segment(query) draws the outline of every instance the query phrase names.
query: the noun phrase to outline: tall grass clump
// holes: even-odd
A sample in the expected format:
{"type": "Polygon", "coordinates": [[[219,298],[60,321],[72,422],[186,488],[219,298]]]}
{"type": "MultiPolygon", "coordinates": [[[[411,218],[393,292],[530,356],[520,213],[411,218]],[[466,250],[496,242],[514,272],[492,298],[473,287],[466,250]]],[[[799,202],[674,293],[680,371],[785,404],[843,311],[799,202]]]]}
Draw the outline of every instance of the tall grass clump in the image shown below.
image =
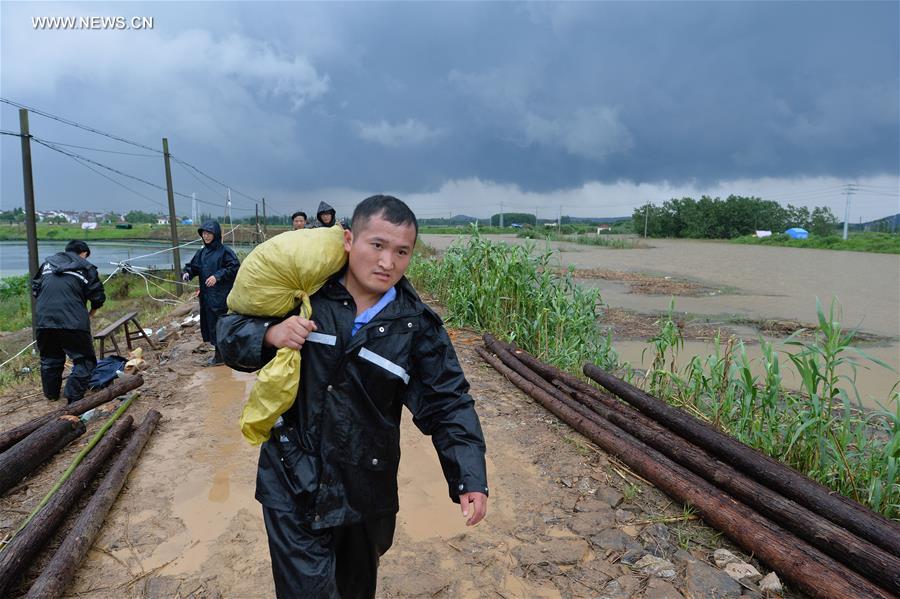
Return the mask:
{"type": "Polygon", "coordinates": [[[30,283],[30,278],[28,274],[24,275],[7,277],[0,279],[0,330],[7,331],[12,331],[31,326],[30,297],[31,290],[30,283]]]}
{"type": "Polygon", "coordinates": [[[407,274],[415,285],[435,296],[448,310],[447,321],[454,326],[468,326],[491,332],[516,344],[539,357],[567,369],[577,369],[587,360],[606,367],[615,367],[617,360],[608,336],[601,335],[596,322],[599,291],[580,288],[575,284],[570,273],[558,277],[551,262],[553,251],[536,252],[532,243],[524,246],[493,243],[484,239],[475,231],[471,236],[459,239],[447,250],[442,258],[416,258],[407,274]]]}
{"type": "Polygon", "coordinates": [[[856,374],[861,367],[891,367],[852,346],[856,332],[842,328],[838,307],[834,301],[828,312],[817,301],[818,327],[812,331],[795,333],[784,342],[791,347],[786,365],[799,375],[800,390],[788,389],[784,384],[781,358],[771,343],[761,339],[763,376],[754,375],[742,341],[723,345],[716,339],[714,353],[706,358],[694,357],[685,368],[678,370],[676,357],[684,342],[671,314],[659,321],[659,332],[651,341],[653,363],[642,380],[648,391],[712,423],[741,441],[791,466],[827,486],[866,505],[890,518],[900,517],[900,393],[893,391],[894,408],[869,411],[862,409],[856,385],[856,374]]]}

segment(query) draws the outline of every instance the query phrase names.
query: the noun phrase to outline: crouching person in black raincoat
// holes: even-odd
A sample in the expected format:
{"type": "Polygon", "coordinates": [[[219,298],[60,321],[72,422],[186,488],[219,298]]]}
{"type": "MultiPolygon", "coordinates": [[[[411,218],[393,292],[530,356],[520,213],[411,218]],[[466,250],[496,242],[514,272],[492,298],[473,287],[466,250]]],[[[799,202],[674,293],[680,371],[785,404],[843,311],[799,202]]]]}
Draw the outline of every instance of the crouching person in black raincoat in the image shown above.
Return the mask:
{"type": "Polygon", "coordinates": [[[200,307],[200,320],[202,339],[212,344],[216,349],[214,356],[206,363],[211,366],[223,363],[216,338],[216,325],[219,318],[227,312],[227,297],[232,288],[239,266],[239,261],[233,250],[222,243],[220,224],[211,220],[206,222],[197,230],[203,241],[205,246],[197,251],[189,263],[185,265],[182,275],[182,280],[187,281],[194,277],[199,277],[200,289],[199,299],[200,307]]]}
{"type": "Polygon", "coordinates": [[[450,500],[460,503],[468,525],[477,524],[486,514],[488,493],[483,435],[466,380],[441,319],[423,303],[404,276],[418,235],[416,218],[406,204],[390,196],[373,196],[360,203],[353,214],[352,231],[344,231],[349,260],[347,268],[333,277],[311,298],[313,322],[293,315],[281,320],[229,314],[219,321],[219,345],[226,363],[237,370],[253,371],[265,365],[282,346],[302,351],[300,388],[294,406],[283,415],[261,448],[255,497],[263,506],[277,597],[332,598],[374,597],[379,557],[392,545],[398,502],[397,470],[400,458],[400,423],[402,406],[408,407],[419,430],[432,437],[448,486],[450,500]]]}
{"type": "Polygon", "coordinates": [[[43,262],[32,280],[32,292],[35,299],[36,327],[36,343],[40,353],[42,389],[46,399],[55,400],[59,397],[66,356],[72,359],[73,367],[65,385],[64,394],[70,403],[82,399],[88,387],[91,375],[97,363],[91,334],[90,317],[105,303],[104,287],[98,276],[96,267],[86,259],[90,254],[90,249],[84,241],[74,240],[68,243],[64,251],[49,257],[43,262]],[[91,311],[87,309],[87,301],[91,301],[91,311]]]}

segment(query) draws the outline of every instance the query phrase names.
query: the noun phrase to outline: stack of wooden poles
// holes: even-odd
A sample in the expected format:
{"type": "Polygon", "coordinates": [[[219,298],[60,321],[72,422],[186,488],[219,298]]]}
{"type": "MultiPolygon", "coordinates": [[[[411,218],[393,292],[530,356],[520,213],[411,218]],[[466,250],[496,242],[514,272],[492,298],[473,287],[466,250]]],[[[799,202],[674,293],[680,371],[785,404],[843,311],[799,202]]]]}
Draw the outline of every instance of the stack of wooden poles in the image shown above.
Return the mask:
{"type": "MultiPolygon", "coordinates": [[[[106,474],[61,545],[28,592],[29,598],[62,596],[98,534],[105,518],[160,418],[159,412],[150,410],[140,425],[132,432],[133,418],[129,416],[120,417],[137,394],[127,399],[77,456],[58,482],[12,537],[0,544],[0,597],[7,596],[13,585],[24,573],[73,509],[104,467],[109,466],[106,474]]],[[[144,382],[140,375],[122,377],[109,387],[74,403],[0,434],[0,496],[5,493],[59,451],[85,432],[85,424],[78,416],[138,388],[144,382]]]]}
{"type": "Polygon", "coordinates": [[[674,499],[694,507],[708,524],[720,531],[802,591],[813,597],[855,597],[869,599],[900,596],[900,525],[828,489],[813,480],[589,363],[584,366],[583,373],[607,389],[603,391],[487,334],[484,348],[476,348],[480,356],[538,403],[674,499]]]}

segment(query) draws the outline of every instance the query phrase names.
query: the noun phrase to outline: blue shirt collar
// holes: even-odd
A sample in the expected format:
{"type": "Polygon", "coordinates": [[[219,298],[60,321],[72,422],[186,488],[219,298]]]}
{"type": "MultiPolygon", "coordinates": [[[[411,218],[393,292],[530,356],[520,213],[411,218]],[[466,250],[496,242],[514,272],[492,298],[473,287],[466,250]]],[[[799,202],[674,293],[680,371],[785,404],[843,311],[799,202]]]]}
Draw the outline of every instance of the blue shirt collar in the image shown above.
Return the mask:
{"type": "Polygon", "coordinates": [[[363,326],[369,322],[396,298],[397,293],[395,288],[391,286],[375,304],[355,317],[351,335],[354,335],[363,326]]]}

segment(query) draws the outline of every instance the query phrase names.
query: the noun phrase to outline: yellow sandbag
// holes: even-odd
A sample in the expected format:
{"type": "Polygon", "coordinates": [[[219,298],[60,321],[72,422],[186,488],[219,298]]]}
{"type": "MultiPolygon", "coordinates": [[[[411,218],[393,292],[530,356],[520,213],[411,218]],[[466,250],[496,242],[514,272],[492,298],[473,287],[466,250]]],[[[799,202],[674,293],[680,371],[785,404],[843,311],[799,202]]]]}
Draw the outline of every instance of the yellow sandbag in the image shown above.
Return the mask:
{"type": "MultiPolygon", "coordinates": [[[[345,265],[347,259],[343,244],[344,240],[342,227],[336,226],[286,232],[278,235],[256,247],[242,263],[227,302],[230,311],[251,316],[283,316],[302,304],[300,315],[308,319],[312,316],[309,299],[328,279],[345,265]]],[[[297,394],[300,376],[300,352],[282,347],[270,362],[258,372],[256,381],[240,418],[241,431],[245,439],[253,445],[258,445],[269,439],[271,429],[278,417],[292,406],[297,394]]]]}

